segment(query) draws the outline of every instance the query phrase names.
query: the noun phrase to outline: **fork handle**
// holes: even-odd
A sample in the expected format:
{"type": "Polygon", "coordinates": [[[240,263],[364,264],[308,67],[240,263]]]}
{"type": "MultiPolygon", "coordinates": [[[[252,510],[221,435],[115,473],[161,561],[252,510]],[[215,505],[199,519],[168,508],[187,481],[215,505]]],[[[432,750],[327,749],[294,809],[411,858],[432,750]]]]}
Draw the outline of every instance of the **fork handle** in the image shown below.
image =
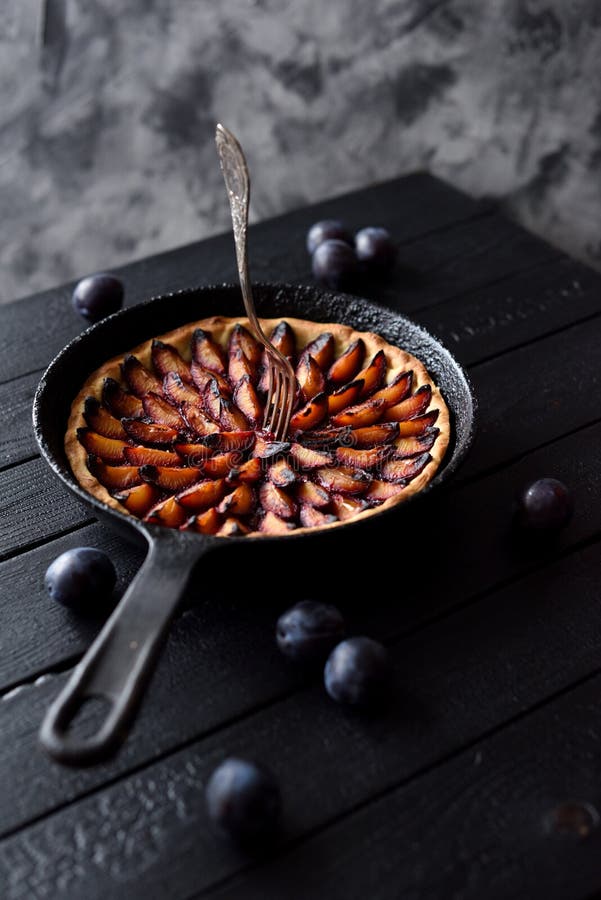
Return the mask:
{"type": "Polygon", "coordinates": [[[264,426],[267,430],[272,431],[281,439],[287,432],[296,385],[294,371],[289,361],[266,337],[256,314],[249,273],[247,244],[248,216],[250,193],[250,177],[243,151],[235,136],[222,125],[218,123],[215,138],[230,205],[239,278],[244,305],[252,332],[265,349],[271,360],[268,396],[266,400],[264,426]]]}
{"type": "Polygon", "coordinates": [[[258,338],[264,346],[269,346],[256,314],[252,293],[249,272],[247,244],[248,218],[250,195],[250,178],[244,154],[239,143],[233,134],[219,123],[216,129],[216,144],[230,204],[238,272],[244,305],[250,323],[258,338]]]}

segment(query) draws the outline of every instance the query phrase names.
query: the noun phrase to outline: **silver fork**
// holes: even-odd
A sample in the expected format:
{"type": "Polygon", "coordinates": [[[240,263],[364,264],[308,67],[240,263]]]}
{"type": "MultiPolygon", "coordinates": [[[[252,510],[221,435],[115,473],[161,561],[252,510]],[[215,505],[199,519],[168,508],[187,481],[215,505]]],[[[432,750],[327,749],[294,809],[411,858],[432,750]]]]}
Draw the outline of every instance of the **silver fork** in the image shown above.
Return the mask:
{"type": "Polygon", "coordinates": [[[249,274],[247,243],[248,215],[250,194],[250,179],[247,164],[240,144],[231,132],[222,125],[217,124],[215,140],[229,199],[236,252],[238,272],[243,300],[250,325],[250,329],[266,351],[269,362],[269,387],[265,408],[263,427],[274,434],[276,440],[283,440],[287,434],[296,393],[296,378],[290,362],[269,340],[264,333],[256,314],[249,274]]]}

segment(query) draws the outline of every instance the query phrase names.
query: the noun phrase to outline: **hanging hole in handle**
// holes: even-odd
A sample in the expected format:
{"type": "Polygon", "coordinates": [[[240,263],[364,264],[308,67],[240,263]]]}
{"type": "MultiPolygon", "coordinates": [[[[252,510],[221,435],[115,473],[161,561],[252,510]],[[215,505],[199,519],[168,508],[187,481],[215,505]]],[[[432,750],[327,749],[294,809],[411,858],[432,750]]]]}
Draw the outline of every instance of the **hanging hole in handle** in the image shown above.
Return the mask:
{"type": "Polygon", "coordinates": [[[80,696],[75,690],[62,706],[56,703],[50,708],[40,730],[40,741],[48,753],[57,761],[73,765],[87,765],[100,762],[111,754],[121,742],[121,729],[125,724],[128,705],[106,695],[94,694],[80,696]]]}
{"type": "Polygon", "coordinates": [[[72,711],[69,721],[65,723],[64,735],[71,740],[87,742],[101,731],[113,708],[114,702],[105,696],[98,694],[82,696],[72,711]]]}

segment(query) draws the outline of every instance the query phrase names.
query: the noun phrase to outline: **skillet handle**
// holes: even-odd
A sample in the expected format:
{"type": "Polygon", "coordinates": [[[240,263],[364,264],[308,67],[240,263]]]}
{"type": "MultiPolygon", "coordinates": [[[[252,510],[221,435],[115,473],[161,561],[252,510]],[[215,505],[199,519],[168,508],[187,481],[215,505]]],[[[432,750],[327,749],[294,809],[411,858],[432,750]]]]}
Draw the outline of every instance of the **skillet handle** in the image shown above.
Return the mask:
{"type": "Polygon", "coordinates": [[[48,711],[40,729],[40,741],[45,750],[57,761],[70,765],[84,765],[99,762],[113,753],[123,742],[159,656],[171,621],[177,611],[181,597],[196,563],[212,543],[195,534],[194,540],[180,540],[184,536],[165,528],[150,541],[149,553],[122,599],[48,711]],[[90,737],[78,738],[69,734],[69,728],[85,700],[92,697],[102,698],[110,702],[110,710],[97,732],[90,737]]]}

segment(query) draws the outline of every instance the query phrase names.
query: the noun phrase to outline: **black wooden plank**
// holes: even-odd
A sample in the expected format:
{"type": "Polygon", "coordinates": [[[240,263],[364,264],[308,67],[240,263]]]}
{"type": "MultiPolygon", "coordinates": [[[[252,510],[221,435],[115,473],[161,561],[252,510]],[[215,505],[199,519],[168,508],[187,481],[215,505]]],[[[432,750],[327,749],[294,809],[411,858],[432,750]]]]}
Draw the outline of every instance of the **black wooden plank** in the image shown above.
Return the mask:
{"type": "Polygon", "coordinates": [[[71,613],[51,599],[44,590],[44,574],[51,562],[62,552],[74,546],[92,546],[104,550],[110,557],[118,573],[118,582],[113,596],[118,598],[137,570],[144,556],[137,548],[125,543],[116,533],[98,524],[92,524],[64,537],[31,551],[19,555],[0,566],[0,595],[4,599],[0,605],[0,693],[16,682],[31,679],[41,672],[60,666],[84,652],[97,632],[106,614],[98,611],[71,613]]]}
{"type": "MultiPolygon", "coordinates": [[[[249,239],[253,279],[278,281],[306,279],[311,272],[305,246],[306,231],[315,220],[332,216],[342,217],[354,228],[374,220],[392,228],[396,240],[403,241],[481,213],[493,206],[480,204],[428,175],[419,173],[325,201],[252,226],[249,239]]],[[[0,308],[0,383],[32,371],[42,369],[65,344],[82,330],[82,320],[70,307],[72,284],[68,284],[0,308]]],[[[130,305],[157,294],[194,285],[218,283],[237,279],[232,236],[227,233],[115,269],[123,279],[126,289],[126,304],[130,305]]]]}
{"type": "MultiPolygon", "coordinates": [[[[159,897],[169,877],[170,897],[185,898],[244,866],[247,860],[210,835],[203,806],[202,787],[216,760],[231,752],[258,758],[273,769],[283,785],[286,811],[284,839],[294,841],[431,766],[553,694],[599,669],[598,647],[601,640],[601,608],[598,602],[599,544],[524,579],[517,588],[506,589],[458,615],[392,647],[396,684],[394,700],[385,714],[372,718],[348,713],[330,702],[320,684],[309,688],[208,739],[176,753],[63,810],[0,845],[0,866],[9,874],[11,857],[25,858],[31,876],[50,896],[62,872],[87,898],[103,897],[116,870],[120,886],[113,885],[114,897],[159,897]],[[122,832],[139,850],[134,859],[113,836],[122,832]],[[52,860],[51,847],[69,848],[52,860]],[[565,584],[570,583],[570,598],[566,597],[565,584]]],[[[53,775],[68,796],[73,782],[83,776],[57,773],[47,764],[48,774],[35,782],[40,793],[53,775]]],[[[508,778],[516,778],[521,769],[521,752],[499,758],[500,771],[508,778]]],[[[9,701],[28,708],[48,693],[46,684],[9,701]]],[[[358,845],[370,840],[370,830],[357,827],[347,839],[358,845]]],[[[380,852],[382,834],[378,828],[371,847],[381,864],[391,846],[380,852]]],[[[257,875],[257,889],[275,887],[267,875],[257,875]]],[[[444,831],[452,835],[461,819],[452,814],[444,831]]],[[[590,753],[597,743],[596,733],[581,744],[590,753]]],[[[550,732],[556,720],[552,705],[545,718],[550,732]]],[[[300,877],[302,866],[288,866],[288,878],[300,877]]],[[[329,883],[325,896],[346,896],[329,883]]],[[[329,870],[317,852],[312,865],[329,870]]],[[[16,744],[10,729],[3,731],[9,746],[16,744]]],[[[553,756],[545,755],[546,764],[553,773],[553,756]]],[[[37,752],[27,746],[26,761],[37,752]]],[[[281,889],[261,896],[282,896],[281,889]]],[[[26,762],[23,780],[31,775],[26,762]]]]}
{"type": "Polygon", "coordinates": [[[75,500],[73,495],[62,486],[43,460],[38,458],[0,473],[0,560],[83,523],[91,521],[92,517],[89,510],[75,500]]]}
{"type": "Polygon", "coordinates": [[[398,263],[393,277],[382,281],[366,280],[363,288],[374,298],[402,312],[412,314],[439,304],[464,293],[491,284],[512,274],[548,263],[567,259],[554,248],[537,238],[502,215],[499,213],[456,224],[453,228],[430,235],[427,240],[415,240],[398,248],[398,263]]]}
{"type": "Polygon", "coordinates": [[[246,873],[230,885],[201,895],[220,900],[265,900],[282,896],[289,898],[326,897],[336,900],[362,900],[366,897],[394,900],[400,896],[432,900],[451,897],[469,900],[543,897],[547,900],[591,900],[599,896],[599,859],[601,840],[598,817],[601,801],[598,772],[601,676],[596,677],[443,765],[380,799],[263,867],[246,873]],[[576,806],[564,828],[556,826],[562,808],[576,806]]]}
{"type": "Polygon", "coordinates": [[[416,313],[414,318],[435,334],[442,338],[452,352],[466,365],[472,365],[524,343],[543,336],[601,312],[601,278],[599,274],[572,261],[561,260],[550,264],[536,267],[493,286],[485,287],[456,297],[452,300],[416,313]]]}
{"type": "MultiPolygon", "coordinates": [[[[584,434],[567,438],[495,476],[452,493],[423,513],[428,531],[419,519],[411,522],[417,538],[407,537],[399,521],[399,545],[394,554],[395,564],[381,560],[374,580],[374,566],[352,565],[347,561],[366,558],[365,536],[347,537],[341,557],[314,552],[314,569],[320,574],[302,578],[307,566],[283,541],[280,552],[284,570],[292,573],[284,595],[249,604],[246,588],[263,559],[251,548],[236,555],[225,547],[205,559],[188,598],[200,604],[176,623],[141,716],[123,751],[111,765],[76,774],[50,764],[37,749],[36,731],[45,709],[66,676],[54,676],[47,684],[26,688],[0,708],[0,733],[11,736],[0,745],[0,831],[10,830],[155,757],[277,699],[302,683],[303,675],[278,655],[273,637],[274,623],[281,609],[305,595],[337,601],[346,612],[351,632],[396,639],[479,594],[492,590],[504,578],[515,578],[538,565],[536,597],[552,578],[544,568],[548,555],[523,548],[510,540],[511,495],[515,487],[534,474],[551,473],[564,478],[574,489],[576,516],[553,552],[563,552],[601,532],[601,477],[597,463],[601,425],[584,434]],[[22,755],[23,778],[15,783],[12,774],[22,755]],[[240,573],[233,584],[223,574],[223,567],[240,573]],[[444,546],[423,534],[445,534],[444,546]]],[[[510,626],[536,636],[519,614],[528,587],[515,587],[519,597],[514,618],[506,611],[513,601],[511,587],[483,603],[503,611],[510,626]]],[[[467,611],[439,623],[440,633],[451,635],[463,653],[467,611]]],[[[72,645],[79,620],[64,610],[56,610],[49,629],[57,632],[61,616],[65,624],[65,653],[72,645]]],[[[433,638],[422,631],[402,645],[429,660],[433,638]]],[[[566,644],[566,656],[548,657],[543,644],[535,644],[560,675],[572,666],[572,644],[566,644]]],[[[477,614],[484,632],[479,639],[488,653],[494,653],[488,637],[490,612],[477,614]]],[[[504,641],[518,638],[499,630],[499,660],[513,658],[504,641]]],[[[579,606],[579,626],[596,634],[587,606],[579,606]]],[[[381,544],[384,534],[376,532],[367,538],[367,547],[381,544]]],[[[40,620],[43,628],[47,607],[40,603],[40,620]]],[[[44,591],[40,584],[35,595],[39,601],[44,591]]],[[[20,602],[19,589],[15,586],[15,602],[20,602]]],[[[541,631],[541,642],[552,640],[541,631]]]]}
{"type": "Polygon", "coordinates": [[[35,442],[31,421],[31,410],[33,398],[40,377],[38,373],[33,373],[14,380],[8,384],[0,385],[0,407],[3,426],[0,435],[0,467],[16,463],[37,453],[37,446],[35,442]]]}
{"type": "Polygon", "coordinates": [[[486,469],[517,457],[526,451],[556,437],[558,427],[563,433],[601,417],[601,317],[597,317],[486,362],[472,369],[471,376],[480,407],[479,428],[473,448],[461,474],[463,478],[472,477],[486,469]]]}

